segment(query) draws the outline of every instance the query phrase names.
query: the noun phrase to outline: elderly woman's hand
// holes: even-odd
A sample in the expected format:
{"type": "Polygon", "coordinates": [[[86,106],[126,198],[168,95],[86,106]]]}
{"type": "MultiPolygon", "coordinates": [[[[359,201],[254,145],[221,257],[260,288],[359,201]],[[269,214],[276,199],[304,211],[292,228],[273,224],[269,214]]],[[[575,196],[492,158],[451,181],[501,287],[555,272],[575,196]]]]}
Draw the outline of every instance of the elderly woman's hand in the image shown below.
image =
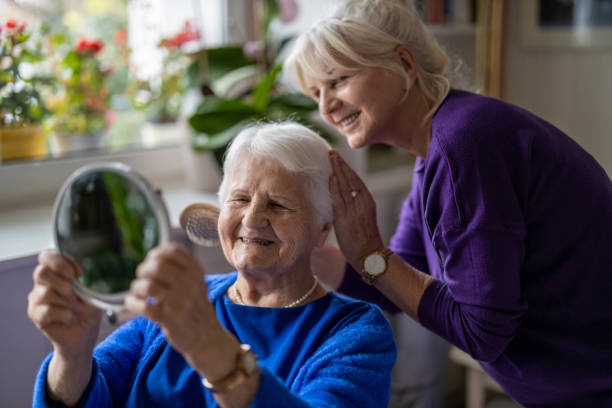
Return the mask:
{"type": "Polygon", "coordinates": [[[100,327],[101,311],[79,299],[71,287],[70,280],[79,276],[82,272],[75,262],[62,256],[53,250],[42,251],[38,258],[39,264],[35,269],[33,275],[34,286],[28,297],[27,314],[40,331],[51,341],[54,351],[47,373],[47,389],[51,399],[62,401],[68,406],[76,405],[89,382],[92,369],[92,355],[100,327]]]}
{"type": "Polygon", "coordinates": [[[86,303],[78,297],[71,287],[70,280],[79,276],[82,272],[75,262],[63,257],[54,250],[47,250],[40,253],[38,258],[39,264],[35,269],[33,275],[33,290],[29,293],[27,312],[28,316],[39,330],[50,340],[56,353],[68,359],[80,359],[84,357],[90,359],[98,334],[101,317],[100,310],[86,303]]]}
{"type": "Polygon", "coordinates": [[[136,273],[136,279],[131,283],[130,293],[126,298],[125,305],[129,311],[142,315],[158,323],[168,341],[186,360],[194,368],[208,378],[217,378],[231,369],[236,351],[239,345],[238,341],[222,327],[217,318],[213,305],[209,301],[203,268],[187,249],[177,244],[166,244],[152,250],[138,267],[136,273]],[[225,354],[231,356],[226,359],[222,358],[225,354]]]}
{"type": "Polygon", "coordinates": [[[383,246],[377,224],[375,201],[360,177],[356,174],[337,152],[332,150],[330,156],[333,172],[330,182],[330,190],[333,202],[335,234],[340,248],[348,261],[357,270],[361,269],[362,258],[383,246]]]}

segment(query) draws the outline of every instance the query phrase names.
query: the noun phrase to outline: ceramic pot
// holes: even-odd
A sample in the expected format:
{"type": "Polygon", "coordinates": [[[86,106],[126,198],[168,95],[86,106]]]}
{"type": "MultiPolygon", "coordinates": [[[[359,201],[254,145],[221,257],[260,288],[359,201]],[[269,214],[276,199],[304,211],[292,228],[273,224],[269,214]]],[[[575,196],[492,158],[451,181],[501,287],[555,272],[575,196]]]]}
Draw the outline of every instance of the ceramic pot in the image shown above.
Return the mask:
{"type": "Polygon", "coordinates": [[[175,144],[179,141],[181,132],[182,131],[180,123],[178,121],[172,122],[153,122],[147,121],[142,124],[141,129],[141,140],[144,147],[157,147],[175,144]]]}
{"type": "Polygon", "coordinates": [[[84,151],[103,148],[106,143],[107,134],[106,131],[101,131],[89,134],[67,133],[56,131],[53,135],[53,139],[55,147],[54,152],[62,154],[78,151],[84,151]]]}
{"type": "Polygon", "coordinates": [[[21,159],[44,158],[47,154],[46,134],[42,125],[29,125],[31,126],[13,127],[0,127],[0,143],[1,157],[2,161],[21,159]]]}

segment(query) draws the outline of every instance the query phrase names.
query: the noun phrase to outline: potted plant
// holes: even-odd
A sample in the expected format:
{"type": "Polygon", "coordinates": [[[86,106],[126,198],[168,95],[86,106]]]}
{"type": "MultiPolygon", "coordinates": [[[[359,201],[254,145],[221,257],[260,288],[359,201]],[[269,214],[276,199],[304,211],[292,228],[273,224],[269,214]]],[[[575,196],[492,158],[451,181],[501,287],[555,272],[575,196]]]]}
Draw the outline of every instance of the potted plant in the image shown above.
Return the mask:
{"type": "Polygon", "coordinates": [[[71,48],[59,62],[58,67],[58,76],[61,82],[62,90],[49,104],[54,112],[54,136],[59,152],[63,153],[70,151],[104,147],[106,132],[108,124],[107,117],[110,107],[110,97],[106,82],[112,70],[100,61],[99,54],[105,44],[100,40],[92,40],[82,37],[75,47],[71,48]]]}
{"type": "MultiPolygon", "coordinates": [[[[242,47],[227,47],[205,50],[201,53],[200,64],[206,64],[199,69],[207,75],[204,88],[213,91],[206,96],[188,121],[193,131],[191,138],[191,148],[196,152],[212,152],[220,168],[226,147],[237,134],[250,122],[262,120],[282,120],[291,119],[316,129],[321,135],[330,140],[334,139],[326,128],[312,116],[317,112],[317,104],[311,99],[301,94],[288,91],[281,86],[277,80],[282,68],[277,58],[289,38],[274,42],[270,30],[272,22],[280,18],[286,23],[297,16],[297,4],[293,1],[264,0],[259,2],[258,25],[262,30],[262,38],[246,44],[242,47]]],[[[206,174],[199,170],[192,170],[186,174],[201,183],[201,179],[220,178],[210,174],[206,174]]]]}
{"type": "Polygon", "coordinates": [[[146,146],[152,146],[177,141],[179,129],[178,122],[181,112],[184,94],[189,85],[187,70],[192,61],[191,56],[183,50],[187,44],[197,41],[200,37],[199,32],[192,27],[191,22],[187,20],[180,31],[172,37],[163,38],[158,44],[164,55],[162,62],[160,75],[154,78],[145,80],[137,79],[131,84],[129,92],[134,107],[145,112],[147,118],[141,129],[142,143],[146,146]]]}
{"type": "MultiPolygon", "coordinates": [[[[29,158],[40,158],[46,156],[47,152],[46,135],[42,121],[49,113],[42,94],[44,87],[53,83],[52,76],[40,74],[39,64],[44,58],[43,46],[41,36],[34,35],[26,29],[26,25],[9,19],[5,24],[0,26],[0,147],[2,160],[9,160],[29,158]]],[[[44,34],[47,28],[41,25],[40,34],[44,34]]]]}

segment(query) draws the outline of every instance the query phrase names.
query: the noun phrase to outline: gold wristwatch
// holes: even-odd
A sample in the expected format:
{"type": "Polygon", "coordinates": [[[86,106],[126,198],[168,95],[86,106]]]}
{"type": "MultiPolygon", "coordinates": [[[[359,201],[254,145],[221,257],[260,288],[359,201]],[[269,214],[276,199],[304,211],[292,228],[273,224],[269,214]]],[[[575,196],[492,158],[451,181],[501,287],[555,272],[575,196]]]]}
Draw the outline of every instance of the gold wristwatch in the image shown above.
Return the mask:
{"type": "Polygon", "coordinates": [[[213,393],[221,393],[230,390],[234,388],[256,373],[258,369],[257,361],[257,357],[248,344],[241,344],[240,348],[240,352],[237,357],[235,369],[223,378],[214,382],[210,382],[206,378],[202,378],[203,385],[213,393]]]}
{"type": "Polygon", "coordinates": [[[371,253],[364,258],[362,270],[361,272],[362,278],[367,284],[372,285],[374,280],[386,272],[388,267],[388,259],[393,252],[387,248],[382,248],[371,253]]]}

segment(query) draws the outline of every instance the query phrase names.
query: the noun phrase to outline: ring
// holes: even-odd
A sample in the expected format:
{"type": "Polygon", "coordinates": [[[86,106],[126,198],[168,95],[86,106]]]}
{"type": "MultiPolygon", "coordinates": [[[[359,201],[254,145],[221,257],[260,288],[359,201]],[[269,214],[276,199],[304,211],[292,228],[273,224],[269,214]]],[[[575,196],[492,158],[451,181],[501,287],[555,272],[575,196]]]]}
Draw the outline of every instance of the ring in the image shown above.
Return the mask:
{"type": "Polygon", "coordinates": [[[353,190],[352,192],[351,190],[351,194],[352,198],[355,198],[357,195],[357,191],[353,190]]]}

